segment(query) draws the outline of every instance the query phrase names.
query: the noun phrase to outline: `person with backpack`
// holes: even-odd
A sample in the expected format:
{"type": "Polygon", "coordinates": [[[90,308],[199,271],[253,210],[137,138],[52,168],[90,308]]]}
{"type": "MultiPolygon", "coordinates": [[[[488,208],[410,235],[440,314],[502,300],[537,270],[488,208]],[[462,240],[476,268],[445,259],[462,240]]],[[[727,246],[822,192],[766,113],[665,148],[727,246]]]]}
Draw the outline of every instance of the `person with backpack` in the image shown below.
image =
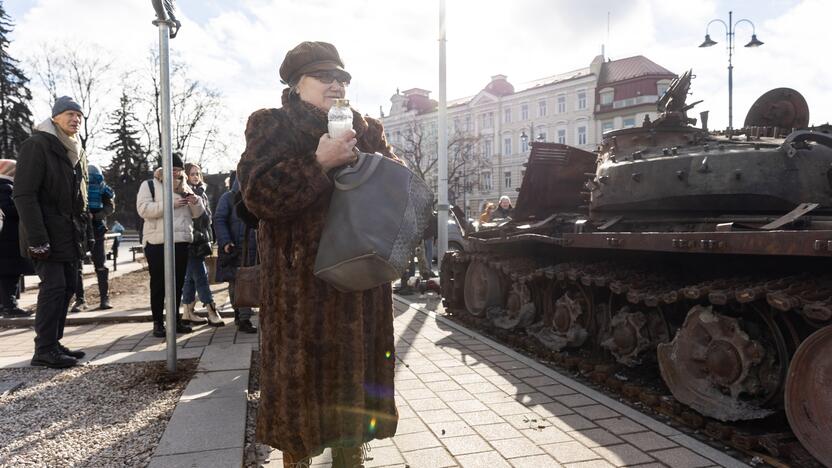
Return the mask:
{"type": "MultiPolygon", "coordinates": [[[[239,184],[236,180],[236,173],[232,172],[231,179],[232,189],[221,196],[214,218],[214,223],[219,251],[216,276],[217,281],[227,281],[230,301],[234,304],[235,277],[238,267],[244,265],[252,265],[256,260],[257,255],[256,234],[254,230],[248,228],[238,216],[234,204],[235,197],[239,192],[239,184]],[[248,234],[248,242],[243,241],[248,234]]],[[[239,332],[248,333],[256,333],[258,329],[251,323],[252,307],[234,308],[235,323],[239,332]]]]}
{"type": "Polygon", "coordinates": [[[88,165],[89,176],[88,187],[88,207],[91,217],[90,221],[93,234],[92,252],[92,258],[97,278],[100,300],[99,310],[113,309],[109,301],[109,269],[106,265],[105,240],[105,235],[108,229],[106,225],[106,217],[114,213],[114,204],[115,194],[111,187],[106,183],[100,169],[94,165],[88,165]]]}
{"type": "MultiPolygon", "coordinates": [[[[164,323],[165,282],[164,263],[164,231],[163,208],[164,196],[162,167],[154,171],[154,177],[142,183],[138,191],[136,205],[138,214],[144,221],[142,229],[145,256],[147,260],[150,277],[151,310],[153,317],[153,336],[163,338],[167,335],[164,323]]],[[[199,218],[205,211],[202,199],[195,195],[183,177],[183,162],[178,153],[173,153],[173,233],[175,258],[174,265],[176,290],[175,295],[177,314],[176,333],[191,333],[192,329],[181,321],[178,311],[181,299],[188,259],[188,248],[193,240],[193,219],[199,218]]]]}
{"type": "Polygon", "coordinates": [[[211,326],[220,327],[225,325],[218,312],[210,287],[205,259],[212,254],[212,245],[213,237],[211,229],[211,216],[208,197],[202,175],[200,165],[187,162],[184,166],[187,184],[196,196],[201,198],[205,211],[200,217],[193,219],[193,241],[189,247],[188,260],[181,300],[184,307],[182,321],[187,324],[205,324],[207,321],[194,314],[197,294],[208,312],[207,323],[211,326]]]}

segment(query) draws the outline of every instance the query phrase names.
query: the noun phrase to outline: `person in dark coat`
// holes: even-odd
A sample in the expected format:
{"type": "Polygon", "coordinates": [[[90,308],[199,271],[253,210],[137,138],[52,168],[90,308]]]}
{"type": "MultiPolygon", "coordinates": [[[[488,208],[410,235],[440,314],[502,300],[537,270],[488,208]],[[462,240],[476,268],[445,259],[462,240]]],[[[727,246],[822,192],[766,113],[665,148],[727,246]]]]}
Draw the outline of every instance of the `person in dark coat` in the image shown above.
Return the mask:
{"type": "Polygon", "coordinates": [[[250,115],[245,133],[246,147],[236,171],[246,208],[260,219],[258,233],[261,273],[260,323],[261,345],[261,394],[256,423],[257,440],[283,451],[284,466],[298,466],[328,447],[333,447],[333,466],[362,466],[361,445],[373,439],[391,438],[396,432],[398,417],[394,397],[395,356],[391,286],[387,284],[361,292],[342,293],[313,274],[314,264],[333,189],[332,170],[356,160],[355,149],[396,159],[386,141],[382,124],[353,110],[353,129],[338,137],[328,135],[327,111],[337,98],[343,98],[351,77],[345,70],[335,46],[322,42],[303,42],[288,52],[280,68],[280,79],[290,87],[283,90],[281,109],[262,109],[250,115]]]}
{"type": "Polygon", "coordinates": [[[16,160],[0,159],[0,214],[2,218],[0,230],[0,313],[7,317],[19,317],[28,316],[32,314],[18,307],[17,300],[19,289],[19,280],[21,275],[29,275],[34,274],[31,263],[20,255],[18,224],[18,214],[12,198],[16,165],[16,160]]]}
{"type": "Polygon", "coordinates": [[[513,214],[513,207],[511,201],[509,197],[503,194],[500,199],[497,207],[492,214],[491,219],[503,219],[510,218],[513,214]]]}
{"type": "MultiPolygon", "coordinates": [[[[248,233],[247,253],[242,250],[245,245],[243,241],[246,235],[246,226],[238,217],[234,205],[235,194],[239,192],[239,185],[233,172],[232,175],[232,189],[224,193],[219,200],[214,217],[214,226],[218,248],[218,255],[216,275],[216,281],[224,281],[229,283],[229,297],[233,305],[235,286],[235,276],[237,268],[245,263],[247,265],[253,265],[257,258],[256,232],[252,230],[248,233]]],[[[251,307],[234,308],[235,322],[239,331],[246,333],[256,333],[257,329],[251,322],[253,312],[251,307]]]]}
{"type": "Polygon", "coordinates": [[[76,273],[84,250],[83,243],[86,209],[82,187],[85,183],[81,162],[83,150],[76,135],[84,116],[80,106],[70,97],[64,96],[56,100],[51,117],[35,127],[33,134],[20,145],[13,196],[20,220],[20,240],[21,254],[32,259],[40,281],[35,322],[35,352],[31,361],[31,365],[58,368],[74,366],[85,352],[70,350],[61,344],[69,301],[75,289],[76,273]]]}

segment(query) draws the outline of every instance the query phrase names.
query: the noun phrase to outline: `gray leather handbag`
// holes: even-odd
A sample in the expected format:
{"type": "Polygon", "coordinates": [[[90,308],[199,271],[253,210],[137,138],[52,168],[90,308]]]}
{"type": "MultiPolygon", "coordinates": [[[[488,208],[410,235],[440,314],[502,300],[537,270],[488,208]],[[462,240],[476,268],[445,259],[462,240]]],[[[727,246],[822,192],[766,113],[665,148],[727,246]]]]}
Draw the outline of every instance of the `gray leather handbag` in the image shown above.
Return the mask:
{"type": "Polygon", "coordinates": [[[341,169],[335,175],[333,192],[325,225],[319,245],[314,268],[315,275],[344,293],[370,289],[399,278],[406,267],[414,247],[421,241],[432,212],[433,194],[421,178],[402,164],[378,154],[360,153],[354,166],[341,169]]]}

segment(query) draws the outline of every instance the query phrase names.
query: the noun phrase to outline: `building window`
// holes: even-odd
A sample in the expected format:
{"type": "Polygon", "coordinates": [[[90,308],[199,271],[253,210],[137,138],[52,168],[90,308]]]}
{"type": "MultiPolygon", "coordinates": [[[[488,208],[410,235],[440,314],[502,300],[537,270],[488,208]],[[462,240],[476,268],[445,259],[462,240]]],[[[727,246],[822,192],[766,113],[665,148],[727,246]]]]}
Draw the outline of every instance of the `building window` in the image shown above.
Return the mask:
{"type": "Polygon", "coordinates": [[[606,92],[601,94],[600,97],[601,105],[606,106],[611,105],[613,102],[614,96],[614,92],[610,91],[611,92],[606,92]]]}
{"type": "Polygon", "coordinates": [[[586,92],[582,91],[577,94],[577,108],[578,110],[582,110],[587,108],[587,103],[586,92]]]}
{"type": "Polygon", "coordinates": [[[635,117],[629,117],[623,119],[623,128],[630,128],[635,127],[636,123],[636,121],[635,117]]]}
{"type": "Polygon", "coordinates": [[[566,96],[562,95],[557,97],[557,111],[560,115],[561,114],[566,112],[566,96]]]}
{"type": "Polygon", "coordinates": [[[545,100],[543,101],[539,101],[539,109],[538,113],[539,117],[545,117],[547,113],[547,104],[545,100]]]}
{"type": "Polygon", "coordinates": [[[482,175],[482,183],[483,189],[484,191],[488,191],[492,190],[492,180],[491,173],[489,172],[483,172],[482,175]]]}
{"type": "Polygon", "coordinates": [[[511,188],[512,186],[512,174],[510,171],[506,171],[505,173],[504,171],[504,184],[505,188],[511,188]]]}
{"type": "Polygon", "coordinates": [[[467,132],[471,132],[472,130],[471,125],[472,123],[470,114],[466,116],[465,127],[465,131],[467,132]]]}
{"type": "Polygon", "coordinates": [[[509,137],[504,139],[504,152],[503,150],[504,155],[511,155],[512,153],[512,139],[509,137]]]}
{"type": "Polygon", "coordinates": [[[580,126],[577,130],[577,136],[578,144],[581,145],[586,145],[587,143],[587,138],[586,127],[584,126],[580,126]]]}
{"type": "Polygon", "coordinates": [[[454,130],[459,131],[461,130],[460,125],[460,120],[458,117],[453,119],[453,126],[454,130]]]}
{"type": "Polygon", "coordinates": [[[504,110],[504,122],[506,123],[510,123],[512,115],[511,110],[510,108],[504,110]]]}
{"type": "Polygon", "coordinates": [[[613,121],[606,121],[602,123],[602,135],[605,133],[614,129],[614,125],[613,121]]]}
{"type": "Polygon", "coordinates": [[[492,140],[490,139],[485,139],[484,142],[484,149],[483,154],[486,159],[487,159],[491,158],[493,150],[492,147],[492,140]]]}
{"type": "Polygon", "coordinates": [[[527,104],[523,104],[521,107],[521,120],[525,121],[529,119],[529,115],[528,106],[527,104]]]}
{"type": "Polygon", "coordinates": [[[667,90],[669,86],[667,83],[660,83],[658,84],[657,85],[657,95],[660,99],[661,98],[667,90]]]}
{"type": "Polygon", "coordinates": [[[481,117],[482,124],[482,128],[487,129],[493,128],[494,121],[493,116],[493,112],[487,112],[489,113],[482,114],[481,117]]]}
{"type": "Polygon", "coordinates": [[[529,148],[528,141],[527,139],[522,139],[521,137],[521,153],[525,153],[527,152],[529,148]]]}
{"type": "Polygon", "coordinates": [[[557,143],[562,144],[566,144],[566,130],[564,129],[560,129],[558,130],[557,131],[557,143]]]}

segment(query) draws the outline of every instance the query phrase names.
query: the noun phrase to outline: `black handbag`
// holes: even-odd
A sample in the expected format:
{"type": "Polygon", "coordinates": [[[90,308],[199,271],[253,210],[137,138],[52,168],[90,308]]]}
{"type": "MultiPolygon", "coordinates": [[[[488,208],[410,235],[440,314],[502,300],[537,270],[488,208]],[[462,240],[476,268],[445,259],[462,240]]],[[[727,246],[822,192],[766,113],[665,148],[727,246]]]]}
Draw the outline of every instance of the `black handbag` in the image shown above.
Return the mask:
{"type": "MultiPolygon", "coordinates": [[[[250,227],[245,228],[241,254],[243,259],[243,266],[239,267],[235,273],[234,292],[234,299],[232,304],[234,308],[247,307],[260,307],[260,264],[248,265],[250,256],[249,254],[248,245],[250,234],[250,227]]],[[[257,259],[252,259],[252,263],[257,259]]]]}

